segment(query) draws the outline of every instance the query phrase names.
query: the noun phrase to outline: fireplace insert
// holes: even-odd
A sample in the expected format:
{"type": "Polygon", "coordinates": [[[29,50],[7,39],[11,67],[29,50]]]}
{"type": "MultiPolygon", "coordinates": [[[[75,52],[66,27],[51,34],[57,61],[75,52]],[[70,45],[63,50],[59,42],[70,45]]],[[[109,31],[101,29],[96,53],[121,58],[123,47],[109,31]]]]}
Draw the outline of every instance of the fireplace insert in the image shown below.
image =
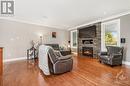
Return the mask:
{"type": "Polygon", "coordinates": [[[86,56],[93,57],[93,47],[82,47],[82,55],[86,56]]]}

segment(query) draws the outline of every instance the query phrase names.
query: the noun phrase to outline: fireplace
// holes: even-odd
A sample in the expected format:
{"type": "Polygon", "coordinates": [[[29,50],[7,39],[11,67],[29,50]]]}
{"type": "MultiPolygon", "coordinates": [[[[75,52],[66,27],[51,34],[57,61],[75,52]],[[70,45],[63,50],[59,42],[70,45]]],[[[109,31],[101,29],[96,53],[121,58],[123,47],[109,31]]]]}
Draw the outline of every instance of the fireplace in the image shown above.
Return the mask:
{"type": "Polygon", "coordinates": [[[82,57],[83,56],[84,57],[88,57],[97,58],[98,56],[98,52],[102,51],[101,50],[101,22],[97,23],[91,25],[88,25],[83,27],[79,27],[78,30],[78,55],[82,57]]]}
{"type": "Polygon", "coordinates": [[[93,57],[93,47],[82,47],[82,55],[87,56],[93,57]]]}

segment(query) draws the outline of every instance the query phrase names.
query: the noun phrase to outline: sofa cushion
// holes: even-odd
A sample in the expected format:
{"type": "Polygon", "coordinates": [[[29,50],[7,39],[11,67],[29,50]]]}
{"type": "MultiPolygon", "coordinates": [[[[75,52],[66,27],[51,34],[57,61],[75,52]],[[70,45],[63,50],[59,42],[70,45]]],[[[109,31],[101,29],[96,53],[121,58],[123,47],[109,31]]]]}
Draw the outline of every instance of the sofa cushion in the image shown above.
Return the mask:
{"type": "Polygon", "coordinates": [[[51,47],[55,50],[58,51],[60,51],[61,55],[66,56],[66,55],[70,55],[71,54],[71,50],[60,50],[59,45],[60,44],[44,44],[51,47]]]}

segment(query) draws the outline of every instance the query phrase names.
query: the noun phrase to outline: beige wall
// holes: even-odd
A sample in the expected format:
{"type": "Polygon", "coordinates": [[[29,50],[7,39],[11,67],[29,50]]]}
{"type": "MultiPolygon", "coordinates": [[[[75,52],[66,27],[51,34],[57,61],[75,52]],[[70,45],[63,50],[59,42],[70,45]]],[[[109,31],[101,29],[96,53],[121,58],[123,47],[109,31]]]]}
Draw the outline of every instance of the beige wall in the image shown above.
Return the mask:
{"type": "Polygon", "coordinates": [[[129,61],[130,63],[130,14],[125,16],[120,17],[121,25],[121,38],[126,38],[126,43],[121,45],[124,46],[124,59],[125,61],[129,61]]]}
{"type": "Polygon", "coordinates": [[[11,21],[4,20],[0,20],[0,47],[4,47],[4,60],[17,58],[26,57],[26,50],[31,47],[31,43],[30,45],[31,40],[39,41],[40,39],[40,35],[43,35],[43,43],[57,43],[63,46],[65,46],[67,43],[69,39],[69,33],[68,31],[52,28],[51,28],[40,26],[29,24],[22,23],[11,21]],[[52,38],[51,36],[51,32],[54,32],[52,31],[57,32],[57,38],[52,38]]]}

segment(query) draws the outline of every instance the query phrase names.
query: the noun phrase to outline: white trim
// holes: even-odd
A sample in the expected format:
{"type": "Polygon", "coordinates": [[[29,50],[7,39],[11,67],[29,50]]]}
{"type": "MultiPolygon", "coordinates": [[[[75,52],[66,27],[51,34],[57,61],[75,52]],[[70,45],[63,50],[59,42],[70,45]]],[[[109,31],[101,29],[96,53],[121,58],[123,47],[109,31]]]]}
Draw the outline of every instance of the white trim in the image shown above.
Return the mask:
{"type": "MultiPolygon", "coordinates": [[[[38,25],[39,26],[47,27],[47,28],[54,28],[54,29],[66,30],[66,29],[60,28],[60,27],[58,28],[54,26],[48,26],[48,25],[44,25],[44,23],[41,22],[33,22],[32,20],[25,20],[25,19],[16,18],[16,17],[0,17],[0,19],[9,20],[9,21],[20,22],[20,23],[26,23],[26,24],[38,25]]],[[[68,29],[67,30],[68,30],[68,29]]]]}
{"type": "Polygon", "coordinates": [[[26,57],[21,57],[19,58],[7,59],[3,61],[4,63],[9,62],[21,60],[24,60],[28,58],[26,57]]]}
{"type": "Polygon", "coordinates": [[[105,45],[105,23],[102,23],[101,26],[101,51],[107,51],[105,47],[104,49],[105,45]]]}
{"type": "Polygon", "coordinates": [[[127,61],[123,61],[122,64],[129,65],[130,65],[130,62],[127,61]]]}
{"type": "Polygon", "coordinates": [[[130,11],[126,11],[128,12],[124,12],[116,15],[110,16],[106,18],[100,18],[94,21],[87,23],[77,26],[73,27],[67,30],[73,30],[73,29],[85,26],[99,22],[103,22],[109,20],[116,18],[118,18],[122,16],[124,16],[130,14],[130,11]]]}
{"type": "MultiPolygon", "coordinates": [[[[99,22],[107,21],[108,20],[120,17],[126,15],[130,14],[130,11],[126,11],[128,12],[123,12],[119,14],[115,15],[105,18],[101,18],[91,22],[87,23],[77,26],[70,28],[66,29],[68,30],[72,30],[76,28],[88,25],[99,22]]],[[[20,18],[15,18],[17,17],[13,18],[15,17],[0,17],[0,19],[4,19],[12,21],[20,22],[24,23],[37,25],[46,27],[55,28],[57,27],[55,27],[47,26],[43,24],[34,22],[30,20],[31,21],[24,20],[20,18]]],[[[56,29],[60,29],[62,28],[58,28],[56,29]]],[[[66,30],[65,28],[64,30],[66,30]]]]}
{"type": "MultiPolygon", "coordinates": [[[[22,60],[26,60],[28,58],[26,57],[22,57],[18,58],[8,59],[3,61],[4,63],[9,62],[22,60]]],[[[122,61],[122,64],[129,65],[130,65],[130,62],[126,61],[122,61]]]]}

